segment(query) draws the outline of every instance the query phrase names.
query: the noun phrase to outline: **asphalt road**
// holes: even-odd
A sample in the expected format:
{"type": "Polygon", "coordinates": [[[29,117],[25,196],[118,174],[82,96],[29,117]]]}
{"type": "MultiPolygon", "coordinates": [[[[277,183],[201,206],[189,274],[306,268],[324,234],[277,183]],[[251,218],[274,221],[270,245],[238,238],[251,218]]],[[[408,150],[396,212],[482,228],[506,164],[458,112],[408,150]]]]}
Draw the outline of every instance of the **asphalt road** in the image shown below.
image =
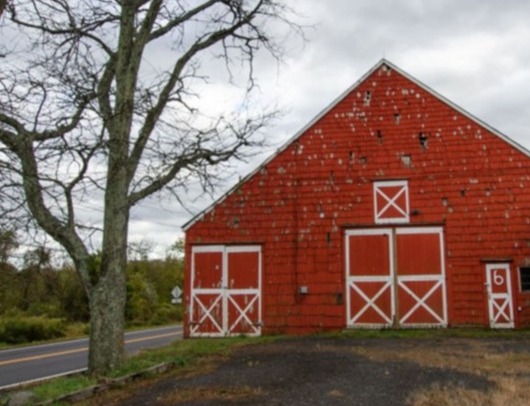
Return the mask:
{"type": "MultiPolygon", "coordinates": [[[[41,345],[30,346],[0,351],[0,390],[5,389],[25,383],[42,380],[87,369],[88,339],[81,339],[41,345]]],[[[129,354],[134,354],[144,349],[164,346],[182,337],[182,326],[177,326],[166,327],[130,332],[126,333],[125,338],[126,349],[129,354]]]]}

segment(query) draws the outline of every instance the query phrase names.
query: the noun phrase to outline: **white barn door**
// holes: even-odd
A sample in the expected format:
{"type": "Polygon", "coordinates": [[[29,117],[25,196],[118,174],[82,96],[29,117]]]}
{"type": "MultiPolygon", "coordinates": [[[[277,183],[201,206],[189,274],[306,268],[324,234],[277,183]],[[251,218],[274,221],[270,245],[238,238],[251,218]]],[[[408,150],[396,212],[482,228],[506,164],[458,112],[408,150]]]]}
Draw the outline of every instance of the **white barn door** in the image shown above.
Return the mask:
{"type": "Polygon", "coordinates": [[[486,264],[486,282],[488,298],[488,309],[490,324],[490,328],[514,328],[514,316],[512,300],[512,294],[510,268],[510,264],[486,264]]]}
{"type": "Polygon", "coordinates": [[[439,227],[399,227],[397,228],[380,228],[347,230],[345,234],[346,292],[346,326],[353,328],[383,328],[393,326],[403,328],[434,327],[447,327],[447,306],[445,276],[445,253],[443,241],[443,229],[439,227]]]}
{"type": "Polygon", "coordinates": [[[232,246],[213,245],[192,247],[191,293],[189,309],[190,337],[219,337],[239,335],[257,336],[261,334],[261,246],[232,246]]]}

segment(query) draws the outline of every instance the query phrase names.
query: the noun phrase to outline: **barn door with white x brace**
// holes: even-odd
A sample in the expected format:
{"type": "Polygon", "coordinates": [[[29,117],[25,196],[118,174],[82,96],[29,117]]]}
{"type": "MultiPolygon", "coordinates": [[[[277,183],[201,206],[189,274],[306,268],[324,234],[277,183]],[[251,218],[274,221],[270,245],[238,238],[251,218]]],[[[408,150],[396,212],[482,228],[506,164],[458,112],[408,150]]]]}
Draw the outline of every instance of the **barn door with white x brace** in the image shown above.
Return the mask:
{"type": "Polygon", "coordinates": [[[439,227],[400,227],[398,228],[381,228],[350,230],[346,231],[346,310],[348,327],[373,327],[377,328],[393,326],[405,328],[447,326],[447,308],[445,286],[445,274],[443,236],[443,229],[439,227]]]}
{"type": "Polygon", "coordinates": [[[369,230],[349,230],[346,234],[346,253],[347,323],[348,327],[383,327],[392,325],[395,312],[394,301],[394,277],[392,229],[371,229],[369,230]]]}
{"type": "Polygon", "coordinates": [[[488,297],[488,305],[490,325],[491,328],[514,328],[514,316],[512,302],[511,282],[510,273],[510,264],[486,264],[486,282],[488,297]]]}
{"type": "Polygon", "coordinates": [[[218,337],[244,334],[254,336],[261,334],[261,248],[257,246],[199,246],[192,249],[191,296],[189,312],[190,336],[195,337],[218,337]]]}

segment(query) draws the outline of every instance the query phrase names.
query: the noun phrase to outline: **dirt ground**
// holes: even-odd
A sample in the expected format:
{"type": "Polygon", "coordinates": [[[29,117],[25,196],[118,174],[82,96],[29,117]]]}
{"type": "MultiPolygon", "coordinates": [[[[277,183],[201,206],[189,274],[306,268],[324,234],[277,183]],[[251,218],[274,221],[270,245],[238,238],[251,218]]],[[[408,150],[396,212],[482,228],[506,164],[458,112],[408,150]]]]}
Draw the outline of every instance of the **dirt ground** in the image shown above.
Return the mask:
{"type": "Polygon", "coordinates": [[[250,345],[239,348],[226,358],[211,359],[193,374],[172,373],[163,377],[139,383],[125,391],[114,391],[92,399],[91,405],[358,405],[410,405],[414,406],[473,405],[504,405],[517,406],[530,404],[530,339],[487,339],[472,338],[414,339],[398,338],[370,339],[307,337],[280,340],[265,344],[250,345]]]}

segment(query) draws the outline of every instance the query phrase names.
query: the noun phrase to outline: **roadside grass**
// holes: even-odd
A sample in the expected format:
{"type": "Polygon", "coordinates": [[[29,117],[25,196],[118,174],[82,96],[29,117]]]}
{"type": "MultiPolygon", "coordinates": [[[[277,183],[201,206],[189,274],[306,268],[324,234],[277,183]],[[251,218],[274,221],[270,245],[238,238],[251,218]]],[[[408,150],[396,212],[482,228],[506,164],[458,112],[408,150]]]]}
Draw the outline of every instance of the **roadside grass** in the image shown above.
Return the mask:
{"type": "Polygon", "coordinates": [[[138,372],[162,363],[171,363],[179,367],[186,367],[193,366],[200,359],[205,357],[214,355],[220,357],[226,356],[235,348],[244,345],[255,343],[263,343],[271,340],[270,337],[249,338],[243,336],[239,337],[214,339],[191,339],[179,340],[169,346],[153,350],[147,350],[136,356],[130,357],[126,364],[112,372],[108,377],[115,378],[138,372]]]}
{"type": "Polygon", "coordinates": [[[84,323],[67,323],[59,337],[43,340],[39,340],[16,343],[9,343],[0,340],[0,350],[4,350],[27,347],[30,346],[48,344],[60,342],[82,338],[87,337],[88,331],[88,324],[84,323]]]}
{"type": "Polygon", "coordinates": [[[30,390],[35,394],[37,402],[43,402],[49,400],[55,399],[66,394],[74,392],[91,386],[97,383],[96,379],[87,376],[82,374],[72,376],[57,378],[47,382],[37,385],[30,390]]]}
{"type": "MultiPolygon", "coordinates": [[[[268,336],[256,338],[242,337],[215,339],[201,339],[179,340],[168,346],[156,349],[145,350],[136,355],[129,358],[123,366],[113,371],[103,380],[114,379],[142,372],[151,367],[164,363],[174,364],[176,369],[188,373],[203,371],[207,359],[214,356],[218,359],[227,356],[233,349],[246,345],[270,342],[278,336],[268,336]]],[[[88,388],[99,382],[95,379],[82,374],[77,374],[72,376],[59,377],[28,388],[35,394],[37,403],[47,402],[73,392],[88,388]]],[[[9,393],[0,397],[0,405],[6,404],[9,397],[9,393]]],[[[142,377],[147,378],[150,374],[142,374],[142,377]]],[[[54,403],[58,406],[62,403],[54,403]]]]}

